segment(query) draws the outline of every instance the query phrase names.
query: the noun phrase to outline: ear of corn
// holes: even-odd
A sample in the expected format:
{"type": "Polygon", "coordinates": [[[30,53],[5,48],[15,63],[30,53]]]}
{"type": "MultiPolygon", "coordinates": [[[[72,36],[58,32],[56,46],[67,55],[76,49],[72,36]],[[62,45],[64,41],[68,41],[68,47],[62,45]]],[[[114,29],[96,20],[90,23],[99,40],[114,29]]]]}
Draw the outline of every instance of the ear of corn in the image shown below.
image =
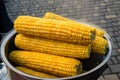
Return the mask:
{"type": "Polygon", "coordinates": [[[45,78],[58,78],[56,76],[48,74],[41,72],[36,71],[25,67],[19,66],[17,66],[16,69],[18,69],[20,71],[33,76],[45,78]]]}
{"type": "MultiPolygon", "coordinates": [[[[94,28],[92,26],[84,25],[86,24],[79,23],[75,21],[64,17],[57,14],[51,12],[47,12],[44,17],[45,18],[49,19],[53,19],[60,20],[67,21],[75,23],[78,23],[81,28],[81,26],[88,27],[94,28]]],[[[105,32],[104,30],[95,28],[96,30],[96,35],[102,37],[104,36],[105,32]]]]}
{"type": "Polygon", "coordinates": [[[91,47],[90,46],[78,45],[68,43],[52,40],[46,39],[30,36],[26,36],[21,34],[17,34],[19,35],[16,35],[15,42],[15,44],[18,48],[26,50],[41,52],[51,54],[59,55],[64,56],[77,58],[82,59],[89,58],[91,50],[91,47]]]}
{"type": "Polygon", "coordinates": [[[17,51],[12,51],[9,56],[9,60],[14,64],[19,65],[17,66],[22,66],[30,68],[34,70],[41,71],[46,73],[51,74],[58,76],[65,77],[70,76],[74,76],[82,72],[82,64],[79,60],[71,58],[64,57],[52,55],[43,53],[35,52],[28,51],[24,51],[16,50],[17,51]]]}
{"type": "Polygon", "coordinates": [[[105,39],[98,36],[96,38],[91,45],[91,48],[92,52],[98,53],[101,54],[105,54],[108,47],[108,43],[106,39],[105,41],[105,39]]]}
{"type": "Polygon", "coordinates": [[[28,35],[40,37],[56,40],[65,41],[63,42],[77,43],[86,45],[91,44],[91,43],[95,38],[96,34],[95,36],[96,31],[95,29],[88,27],[83,27],[85,26],[81,24],[81,27],[78,26],[80,25],[72,22],[65,21],[61,21],[52,19],[39,18],[28,16],[19,16],[15,21],[14,26],[15,30],[19,33],[26,35],[28,35]]]}

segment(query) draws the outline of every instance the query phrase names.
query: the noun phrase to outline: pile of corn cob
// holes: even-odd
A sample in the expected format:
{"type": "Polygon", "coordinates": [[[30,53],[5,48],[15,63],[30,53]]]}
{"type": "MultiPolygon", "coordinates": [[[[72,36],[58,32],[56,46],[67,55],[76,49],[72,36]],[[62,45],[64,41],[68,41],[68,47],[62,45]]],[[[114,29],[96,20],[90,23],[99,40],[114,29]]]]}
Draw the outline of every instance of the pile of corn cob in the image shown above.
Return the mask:
{"type": "Polygon", "coordinates": [[[93,52],[95,53],[104,55],[106,53],[106,49],[108,45],[107,40],[106,41],[103,37],[105,33],[105,31],[93,27],[89,25],[84,24],[68,19],[59,15],[55,14],[51,12],[47,12],[43,18],[34,17],[30,16],[20,16],[15,20],[14,24],[14,28],[17,32],[18,34],[16,35],[14,43],[15,43],[15,46],[19,48],[19,50],[15,50],[10,53],[9,58],[10,62],[13,63],[16,68],[17,69],[23,72],[34,76],[46,78],[52,78],[63,77],[74,76],[78,74],[82,73],[82,62],[78,59],[86,59],[90,57],[90,53],[93,52]]]}

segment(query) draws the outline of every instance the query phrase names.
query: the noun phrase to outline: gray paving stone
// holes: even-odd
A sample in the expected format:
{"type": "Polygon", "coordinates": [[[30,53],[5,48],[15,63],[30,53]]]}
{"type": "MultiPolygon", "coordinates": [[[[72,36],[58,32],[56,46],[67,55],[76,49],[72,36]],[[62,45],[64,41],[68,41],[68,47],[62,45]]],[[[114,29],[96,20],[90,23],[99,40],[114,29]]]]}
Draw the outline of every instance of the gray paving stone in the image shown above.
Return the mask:
{"type": "Polygon", "coordinates": [[[34,6],[36,7],[40,7],[40,5],[38,4],[36,5],[34,6]]]}
{"type": "Polygon", "coordinates": [[[101,3],[100,5],[105,6],[106,4],[105,3],[101,3]]]}
{"type": "MultiPolygon", "coordinates": [[[[114,50],[113,48],[111,56],[117,56],[118,54],[115,48],[114,50]]],[[[114,47],[114,46],[113,45],[113,47],[114,47]]]]}
{"type": "Polygon", "coordinates": [[[119,48],[119,46],[117,44],[116,39],[114,43],[113,39],[112,38],[112,42],[113,44],[112,45],[113,49],[112,54],[114,50],[117,56],[117,53],[118,55],[117,48],[119,48]]]}
{"type": "Polygon", "coordinates": [[[114,15],[106,15],[106,18],[116,18],[118,16],[114,15]]]}
{"type": "MultiPolygon", "coordinates": [[[[114,27],[115,27],[119,25],[115,22],[113,22],[113,19],[115,18],[111,19],[112,21],[111,25],[114,27]]],[[[113,27],[113,29],[114,29],[114,28],[113,27]]]]}
{"type": "Polygon", "coordinates": [[[115,36],[114,32],[110,32],[109,34],[111,37],[115,36]]]}
{"type": "Polygon", "coordinates": [[[79,8],[80,10],[81,6],[80,5],[75,8],[79,8]]]}
{"type": "Polygon", "coordinates": [[[107,26],[108,28],[107,24],[100,24],[98,25],[102,28],[105,28],[107,31],[107,26]]]}
{"type": "Polygon", "coordinates": [[[106,80],[102,77],[104,76],[100,76],[97,80],[106,80]]]}
{"type": "Polygon", "coordinates": [[[98,11],[99,7],[94,7],[96,11],[97,9],[98,11]]]}
{"type": "Polygon", "coordinates": [[[106,74],[110,74],[111,72],[109,68],[108,68],[103,72],[104,76],[106,74]]]}
{"type": "Polygon", "coordinates": [[[107,30],[111,32],[112,31],[114,31],[114,29],[112,28],[107,28],[107,30]]]}
{"type": "Polygon", "coordinates": [[[111,59],[114,64],[118,63],[118,61],[116,57],[111,57],[111,59]]]}
{"type": "Polygon", "coordinates": [[[20,1],[21,5],[22,4],[28,3],[28,1],[23,0],[25,1],[20,1]]]}
{"type": "Polygon", "coordinates": [[[119,79],[120,77],[120,73],[118,73],[119,79]]]}
{"type": "Polygon", "coordinates": [[[115,74],[109,74],[111,75],[106,75],[104,76],[105,80],[119,80],[119,77],[115,74]]]}
{"type": "Polygon", "coordinates": [[[120,3],[120,1],[116,1],[116,3],[120,3]]]}
{"type": "Polygon", "coordinates": [[[82,21],[88,21],[88,19],[86,18],[82,18],[78,20],[82,21]]]}
{"type": "Polygon", "coordinates": [[[104,20],[100,20],[101,23],[106,23],[106,21],[104,20]]]}
{"type": "Polygon", "coordinates": [[[120,48],[120,40],[117,44],[120,48]]]}
{"type": "Polygon", "coordinates": [[[22,9],[23,13],[25,11],[28,11],[28,9],[22,9]]]}
{"type": "Polygon", "coordinates": [[[118,22],[118,25],[120,25],[120,22],[118,22]]]}
{"type": "Polygon", "coordinates": [[[110,65],[110,68],[113,73],[115,73],[120,72],[120,64],[113,64],[115,65],[110,65]]]}
{"type": "Polygon", "coordinates": [[[118,56],[117,57],[117,58],[120,63],[120,55],[118,56]]]}
{"type": "Polygon", "coordinates": [[[27,11],[24,11],[22,15],[31,15],[31,13],[27,11]]]}
{"type": "Polygon", "coordinates": [[[116,39],[114,37],[115,35],[111,37],[111,42],[113,43],[112,46],[113,48],[117,48],[118,46],[116,44],[116,39]]]}
{"type": "Polygon", "coordinates": [[[93,14],[93,16],[100,16],[98,15],[100,14],[97,13],[93,14]]]}
{"type": "Polygon", "coordinates": [[[50,3],[50,4],[55,2],[51,0],[47,2],[50,3]]]}
{"type": "Polygon", "coordinates": [[[120,36],[119,36],[115,38],[117,41],[120,41],[120,36]]]}
{"type": "Polygon", "coordinates": [[[110,12],[112,10],[109,8],[107,8],[107,11],[110,12]]]}
{"type": "Polygon", "coordinates": [[[63,13],[60,15],[64,16],[68,16],[68,14],[67,13],[63,13]]]}
{"type": "Polygon", "coordinates": [[[107,63],[109,65],[114,63],[112,62],[110,58],[107,63]]]}
{"type": "Polygon", "coordinates": [[[119,36],[120,35],[118,31],[120,29],[117,28],[113,29],[117,32],[114,32],[115,36],[119,36]]]}
{"type": "Polygon", "coordinates": [[[120,53],[120,48],[116,50],[118,51],[119,55],[120,53]]]}

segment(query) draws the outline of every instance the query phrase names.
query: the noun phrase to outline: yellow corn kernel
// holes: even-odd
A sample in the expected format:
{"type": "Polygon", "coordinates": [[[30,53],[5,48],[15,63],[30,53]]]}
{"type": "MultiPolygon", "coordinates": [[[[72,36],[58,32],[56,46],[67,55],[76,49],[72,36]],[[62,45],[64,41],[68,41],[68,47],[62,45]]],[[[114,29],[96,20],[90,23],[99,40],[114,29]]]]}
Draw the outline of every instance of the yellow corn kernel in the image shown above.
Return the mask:
{"type": "Polygon", "coordinates": [[[80,27],[78,26],[80,25],[72,22],[64,21],[62,21],[51,19],[40,18],[28,16],[20,16],[15,20],[14,25],[14,27],[17,32],[25,35],[29,35],[34,36],[46,38],[50,39],[63,41],[65,42],[69,42],[82,44],[86,45],[91,44],[91,43],[95,38],[96,35],[95,34],[96,30],[95,32],[95,29],[87,27],[82,26],[80,27]]]}
{"type": "Polygon", "coordinates": [[[41,52],[45,53],[58,55],[63,56],[72,57],[82,59],[89,58],[91,50],[91,46],[79,45],[72,44],[58,41],[46,39],[36,37],[30,36],[26,36],[21,34],[17,34],[19,35],[16,35],[15,40],[15,44],[18,48],[26,50],[41,52]]]}
{"type": "Polygon", "coordinates": [[[48,74],[41,72],[36,71],[22,66],[17,66],[16,69],[18,69],[20,71],[33,76],[45,78],[58,78],[56,76],[48,74]]]}
{"type": "Polygon", "coordinates": [[[82,72],[82,63],[78,60],[77,59],[64,57],[53,55],[42,53],[29,51],[15,50],[16,51],[12,51],[9,56],[9,59],[11,63],[16,65],[19,66],[23,66],[37,71],[41,71],[46,73],[51,74],[58,76],[65,77],[70,76],[74,76],[82,72]]]}
{"type": "MultiPolygon", "coordinates": [[[[44,18],[51,19],[61,20],[68,21],[76,23],[79,23],[80,27],[83,26],[87,27],[91,27],[93,26],[86,25],[73,20],[67,18],[59,15],[51,12],[47,12],[44,16],[44,18]]],[[[96,35],[102,37],[104,36],[105,32],[104,30],[95,28],[96,30],[96,35]]]]}
{"type": "Polygon", "coordinates": [[[96,36],[96,38],[91,45],[91,48],[92,52],[98,53],[101,54],[105,54],[108,47],[108,43],[107,40],[98,36],[96,36]]]}

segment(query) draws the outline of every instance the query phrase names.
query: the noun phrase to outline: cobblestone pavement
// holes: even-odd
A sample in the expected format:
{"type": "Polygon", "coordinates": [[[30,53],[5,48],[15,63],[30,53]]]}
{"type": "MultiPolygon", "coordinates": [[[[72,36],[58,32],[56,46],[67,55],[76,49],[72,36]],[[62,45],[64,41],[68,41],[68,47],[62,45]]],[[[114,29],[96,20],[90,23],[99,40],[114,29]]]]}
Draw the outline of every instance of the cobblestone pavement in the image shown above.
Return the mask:
{"type": "Polygon", "coordinates": [[[100,77],[98,80],[120,80],[120,0],[5,0],[5,4],[10,18],[13,22],[17,16],[22,15],[29,15],[34,16],[43,17],[44,14],[49,11],[59,14],[63,16],[75,18],[80,19],[91,22],[99,26],[107,31],[107,32],[111,37],[114,45],[114,49],[112,53],[112,55],[110,59],[107,64],[108,64],[108,67],[104,73],[100,77]]]}

